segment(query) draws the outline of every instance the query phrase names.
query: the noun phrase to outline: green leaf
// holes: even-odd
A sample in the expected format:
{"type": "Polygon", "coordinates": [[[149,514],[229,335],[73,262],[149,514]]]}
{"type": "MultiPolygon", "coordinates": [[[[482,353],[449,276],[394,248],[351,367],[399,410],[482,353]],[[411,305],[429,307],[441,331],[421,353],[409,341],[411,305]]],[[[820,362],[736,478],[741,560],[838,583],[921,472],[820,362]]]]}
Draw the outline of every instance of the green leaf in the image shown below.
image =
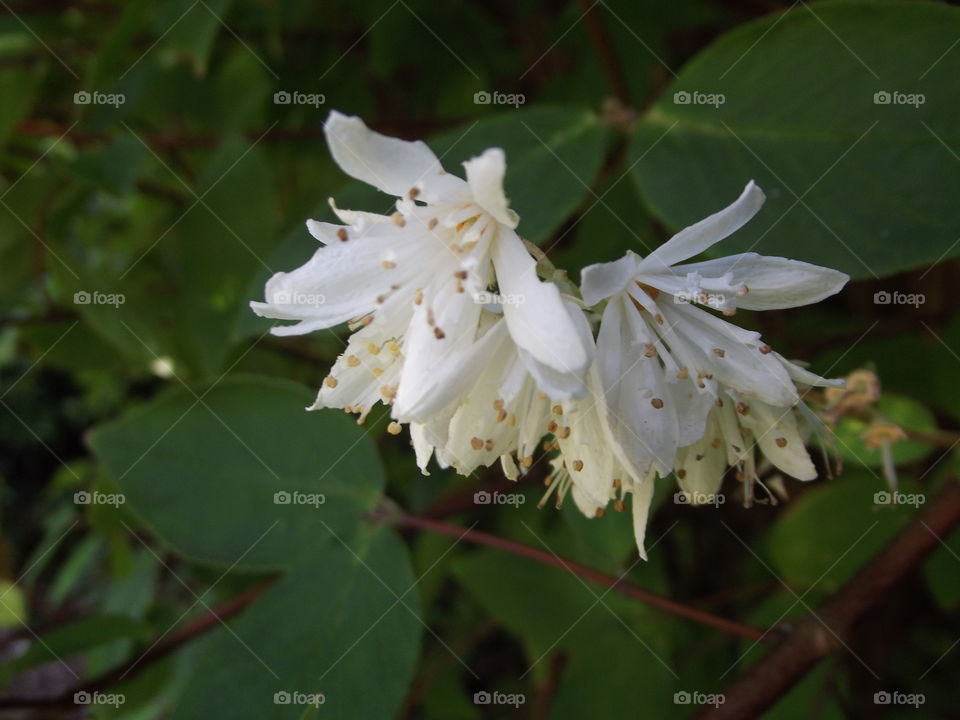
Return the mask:
{"type": "Polygon", "coordinates": [[[768,193],[764,209],[748,226],[711,252],[725,254],[748,251],[795,258],[841,269],[856,277],[886,276],[960,254],[955,232],[960,216],[956,198],[960,190],[960,137],[954,117],[960,98],[960,53],[949,52],[960,32],[960,10],[940,3],[855,0],[795,6],[784,15],[769,16],[728,33],[688,63],[637,127],[633,142],[634,176],[645,201],[669,226],[684,227],[729,204],[752,178],[768,193]],[[903,93],[898,103],[874,104],[877,92],[903,93]],[[907,95],[923,94],[924,103],[906,104],[907,95]]]}
{"type": "Polygon", "coordinates": [[[319,718],[393,718],[411,680],[418,652],[419,604],[405,547],[393,532],[380,527],[362,532],[349,549],[337,542],[315,552],[268,590],[227,629],[221,628],[202,641],[193,677],[173,716],[176,720],[217,717],[247,717],[293,720],[312,707],[298,702],[306,695],[323,694],[319,718]],[[294,701],[287,705],[275,703],[276,693],[288,693],[294,701]]]}
{"type": "Polygon", "coordinates": [[[207,70],[210,56],[217,34],[224,27],[223,20],[231,4],[231,0],[208,0],[198,3],[191,0],[177,0],[160,5],[156,17],[155,27],[163,39],[162,55],[167,62],[174,62],[182,57],[188,61],[190,66],[197,75],[204,75],[207,70]]]}
{"type": "Polygon", "coordinates": [[[520,215],[519,234],[533,242],[542,243],[588,197],[603,158],[603,149],[606,132],[595,114],[582,108],[557,106],[553,107],[535,107],[503,113],[451,131],[431,140],[430,144],[447,170],[463,177],[461,163],[492,147],[504,148],[507,160],[505,189],[512,208],[520,215]]]}
{"type": "Polygon", "coordinates": [[[65,660],[78,653],[95,648],[114,644],[132,638],[144,639],[146,635],[146,625],[125,615],[100,615],[80,619],[42,635],[42,642],[35,643],[24,653],[14,660],[0,666],[0,685],[5,685],[13,677],[27,669],[39,665],[60,660],[65,660]]]}
{"type": "Polygon", "coordinates": [[[0,105],[0,149],[5,145],[16,125],[29,111],[39,90],[41,82],[45,73],[45,67],[38,65],[25,71],[23,68],[12,65],[0,69],[0,93],[5,100],[0,105]]]}
{"type": "Polygon", "coordinates": [[[12,582],[6,579],[0,579],[0,617],[0,630],[19,627],[26,622],[28,616],[26,599],[23,591],[12,582]]]}
{"type": "MultiPolygon", "coordinates": [[[[847,473],[842,478],[821,481],[792,502],[767,536],[764,545],[769,564],[778,576],[800,595],[810,587],[811,592],[805,600],[809,605],[824,594],[833,592],[863,564],[878,551],[915,512],[915,505],[883,503],[886,490],[881,481],[874,477],[859,473],[847,473]]],[[[904,499],[916,495],[923,497],[911,484],[903,484],[899,491],[904,499]]]]}
{"type": "Polygon", "coordinates": [[[184,316],[199,354],[195,361],[212,377],[219,372],[234,338],[234,323],[240,308],[246,309],[249,301],[246,291],[250,278],[266,265],[263,259],[275,243],[276,211],[272,177],[264,153],[248,141],[233,137],[219,148],[207,166],[196,191],[203,199],[187,216],[174,232],[169,249],[182,268],[184,316]]]}
{"type": "MultiPolygon", "coordinates": [[[[456,563],[455,574],[462,586],[503,626],[522,641],[527,652],[524,671],[529,670],[533,678],[546,676],[552,654],[563,653],[567,659],[550,718],[581,718],[587,716],[610,718],[636,718],[636,707],[643,707],[655,717],[669,717],[676,680],[671,673],[670,633],[675,624],[650,608],[583,580],[562,569],[549,567],[497,551],[475,551],[456,563]]],[[[500,679],[501,685],[484,684],[486,691],[517,692],[507,682],[515,682],[515,676],[500,679]]]]}
{"type": "Polygon", "coordinates": [[[936,601],[945,611],[950,612],[957,608],[960,603],[960,532],[954,532],[943,540],[944,544],[933,553],[924,565],[924,574],[931,592],[936,601]]]}
{"type": "Polygon", "coordinates": [[[303,411],[314,393],[294,383],[253,378],[228,378],[200,397],[179,389],[94,430],[88,442],[126,496],[127,504],[154,532],[181,553],[190,557],[243,568],[281,568],[290,566],[299,555],[316,553],[319,548],[350,534],[379,498],[383,483],[382,467],[371,441],[343,413],[303,411]]]}
{"type": "Polygon", "coordinates": [[[125,195],[131,192],[137,179],[140,163],[147,151],[140,142],[128,133],[120,135],[115,139],[102,146],[81,150],[71,164],[72,169],[80,176],[114,195],[125,195]]]}

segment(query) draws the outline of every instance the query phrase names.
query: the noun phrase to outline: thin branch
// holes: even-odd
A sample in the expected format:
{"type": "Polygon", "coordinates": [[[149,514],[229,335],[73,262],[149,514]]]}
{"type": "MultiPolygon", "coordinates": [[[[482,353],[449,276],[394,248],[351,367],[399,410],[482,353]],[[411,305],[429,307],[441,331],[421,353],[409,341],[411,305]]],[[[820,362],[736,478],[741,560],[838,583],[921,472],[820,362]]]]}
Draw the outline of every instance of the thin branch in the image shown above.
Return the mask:
{"type": "Polygon", "coordinates": [[[588,31],[595,46],[601,65],[615,96],[625,106],[630,106],[629,88],[623,68],[616,53],[614,44],[597,6],[603,4],[595,1],[585,0],[578,0],[584,11],[584,18],[588,31]]]}
{"type": "Polygon", "coordinates": [[[407,515],[389,518],[385,512],[377,517],[399,528],[409,527],[443,534],[476,544],[495,548],[548,565],[562,568],[580,577],[676,616],[683,617],[698,623],[710,626],[730,634],[760,642],[769,635],[754,627],[691,607],[656,594],[581,564],[558,557],[547,551],[476,530],[472,530],[433,519],[407,515]]]}
{"type": "Polygon", "coordinates": [[[905,428],[901,428],[908,439],[941,448],[951,448],[960,442],[960,433],[940,430],[928,432],[913,430],[905,428]]]}
{"type": "Polygon", "coordinates": [[[188,623],[138,657],[95,678],[54,697],[38,698],[12,697],[0,698],[0,709],[36,707],[57,707],[74,706],[74,693],[101,691],[114,685],[132,678],[150,666],[199,636],[214,628],[244,609],[273,583],[275,578],[249,588],[188,623]]]}
{"type": "Polygon", "coordinates": [[[781,698],[824,658],[843,649],[845,645],[839,639],[847,635],[854,622],[885,597],[886,593],[924,560],[960,522],[960,485],[951,480],[931,504],[815,612],[800,620],[793,631],[740,678],[722,692],[726,702],[718,707],[705,707],[694,717],[715,720],[742,720],[758,717],[781,698]]]}

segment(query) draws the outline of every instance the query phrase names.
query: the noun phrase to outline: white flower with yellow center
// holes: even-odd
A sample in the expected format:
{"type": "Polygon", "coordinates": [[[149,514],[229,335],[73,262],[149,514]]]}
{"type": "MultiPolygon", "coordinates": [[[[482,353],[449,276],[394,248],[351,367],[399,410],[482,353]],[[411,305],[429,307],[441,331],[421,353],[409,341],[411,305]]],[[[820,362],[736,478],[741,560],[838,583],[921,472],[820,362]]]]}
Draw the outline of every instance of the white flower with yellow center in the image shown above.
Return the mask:
{"type": "Polygon", "coordinates": [[[265,302],[250,304],[263,317],[298,321],[272,330],[277,335],[301,334],[351,321],[361,328],[321,389],[316,407],[347,407],[364,415],[376,399],[393,402],[392,417],[402,422],[431,422],[432,414],[451,405],[478,376],[486,364],[475,348],[482,335],[481,318],[487,291],[495,286],[501,295],[515,300],[502,306],[503,327],[517,347],[520,360],[550,395],[564,398],[582,386],[588,358],[556,285],[539,280],[535,262],[514,230],[519,222],[504,193],[505,155],[496,147],[464,163],[466,180],[446,173],[427,144],[387,137],[369,130],[360,119],[332,112],[324,127],[333,158],[344,172],[398,198],[395,212],[388,215],[334,209],[343,225],[309,221],[308,230],[323,244],[305,265],[289,273],[277,273],[266,283],[265,302]]]}
{"type": "Polygon", "coordinates": [[[839,291],[849,278],[841,272],[798,261],[749,253],[680,265],[736,231],[757,213],[765,196],[752,181],[732,205],[683,230],[644,259],[631,252],[618,261],[589,266],[582,273],[584,303],[591,306],[607,300],[597,341],[597,360],[614,430],[633,465],[642,472],[651,467],[664,476],[671,471],[679,448],[692,445],[704,437],[709,410],[727,394],[740,394],[774,407],[791,408],[800,400],[791,374],[800,370],[785,362],[764,343],[758,333],[740,328],[697,305],[705,305],[730,316],[737,309],[762,310],[794,307],[816,302],[839,291]]]}

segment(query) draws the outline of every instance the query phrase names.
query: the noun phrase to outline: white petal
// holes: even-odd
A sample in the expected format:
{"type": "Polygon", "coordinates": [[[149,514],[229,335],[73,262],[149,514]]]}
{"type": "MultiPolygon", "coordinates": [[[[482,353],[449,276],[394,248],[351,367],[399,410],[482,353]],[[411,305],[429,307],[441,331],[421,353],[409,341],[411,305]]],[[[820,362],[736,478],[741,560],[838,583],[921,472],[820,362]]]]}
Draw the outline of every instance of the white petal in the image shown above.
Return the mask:
{"type": "Polygon", "coordinates": [[[414,447],[417,465],[423,475],[429,475],[428,468],[429,461],[433,454],[434,447],[427,439],[424,425],[415,423],[409,425],[411,442],[414,447]]]}
{"type": "MultiPolygon", "coordinates": [[[[631,466],[644,476],[653,464],[665,475],[672,468],[680,439],[679,411],[693,407],[682,396],[682,390],[669,388],[658,356],[646,357],[642,348],[653,340],[642,320],[636,323],[628,322],[635,316],[639,321],[639,313],[621,296],[615,296],[605,309],[598,338],[598,362],[609,412],[609,423],[631,466]]],[[[710,405],[705,405],[704,421],[710,405]]]]}
{"type": "Polygon", "coordinates": [[[675,473],[679,487],[695,500],[704,495],[714,495],[719,491],[727,465],[727,454],[722,440],[723,436],[716,419],[716,413],[712,413],[702,438],[697,442],[680,450],[677,455],[676,468],[675,473]]]}
{"type": "Polygon", "coordinates": [[[738,230],[758,212],[764,201],[765,197],[760,188],[751,180],[736,201],[726,208],[682,230],[640,262],[640,270],[644,272],[657,272],[696,255],[738,230]]]}
{"type": "Polygon", "coordinates": [[[504,192],[503,181],[506,170],[505,154],[501,148],[490,148],[482,154],[463,163],[466,173],[466,177],[475,201],[479,205],[499,222],[511,228],[516,228],[519,221],[517,214],[509,208],[509,204],[504,192]]]}
{"type": "Polygon", "coordinates": [[[582,377],[588,363],[588,352],[579,338],[577,328],[566,310],[556,284],[541,281],[537,276],[535,260],[527,252],[518,236],[511,231],[501,227],[499,235],[493,244],[492,255],[501,294],[517,301],[503,305],[503,313],[514,342],[539,362],[559,372],[582,377]]]}
{"type": "Polygon", "coordinates": [[[749,413],[741,417],[740,422],[752,431],[755,436],[756,442],[765,456],[780,470],[800,480],[814,480],[818,475],[810,458],[798,429],[797,422],[792,409],[773,407],[761,402],[753,402],[749,413]]]}
{"type": "Polygon", "coordinates": [[[745,253],[702,262],[677,266],[671,269],[680,276],[692,272],[701,274],[705,278],[718,278],[730,273],[733,286],[737,288],[746,286],[748,292],[735,298],[736,307],[751,310],[764,310],[790,308],[815,303],[839,292],[848,281],[850,276],[836,270],[786,258],[759,255],[755,253],[745,253]]]}
{"type": "Polygon", "coordinates": [[[652,473],[641,482],[634,483],[631,500],[632,504],[633,526],[638,550],[641,557],[646,560],[647,556],[644,544],[646,526],[654,491],[654,477],[652,473]]]}
{"type": "Polygon", "coordinates": [[[633,279],[637,272],[637,256],[629,251],[624,257],[612,262],[594,264],[582,269],[581,274],[581,290],[584,303],[587,307],[591,307],[603,300],[623,290],[633,279]]]}
{"type": "Polygon", "coordinates": [[[364,315],[376,309],[378,299],[391,295],[393,286],[402,286],[423,271],[425,263],[422,251],[415,242],[400,235],[395,227],[383,226],[376,236],[371,232],[365,237],[343,243],[338,242],[319,248],[308,262],[293,271],[277,273],[268,280],[265,289],[265,302],[251,302],[251,308],[259,315],[270,318],[301,321],[298,325],[276,327],[271,331],[277,335],[302,334],[316,329],[330,327],[364,315]],[[383,269],[384,261],[389,261],[391,269],[383,269]]]}
{"type": "Polygon", "coordinates": [[[417,410],[435,393],[444,396],[449,386],[455,391],[465,392],[469,388],[459,381],[458,370],[466,370],[471,367],[469,350],[475,343],[481,309],[465,292],[456,292],[456,279],[452,270],[437,277],[433,285],[425,290],[423,302],[416,307],[409,329],[404,338],[404,362],[399,389],[395,400],[394,411],[401,421],[427,421],[429,413],[422,413],[417,410]],[[437,368],[444,368],[444,373],[438,374],[437,368]]]}
{"type": "Polygon", "coordinates": [[[831,379],[822,377],[793,362],[787,360],[778,353],[773,353],[776,358],[781,361],[784,366],[787,370],[792,380],[799,385],[810,387],[844,387],[846,382],[843,378],[831,379]]]}
{"type": "MultiPolygon", "coordinates": [[[[343,171],[353,177],[397,197],[406,195],[414,187],[427,189],[430,195],[437,195],[463,188],[463,181],[445,173],[435,154],[421,141],[407,141],[382,135],[370,130],[359,117],[349,117],[333,110],[329,116],[324,126],[327,141],[333,158],[343,171]]],[[[425,195],[424,199],[431,200],[436,199],[425,195]]]]}
{"type": "MultiPolygon", "coordinates": [[[[518,348],[520,359],[534,379],[539,389],[555,401],[561,401],[585,395],[587,391],[585,372],[576,374],[558,371],[544,364],[522,348],[518,348]]],[[[563,304],[577,331],[577,336],[583,347],[587,348],[588,356],[592,360],[595,347],[591,329],[583,311],[574,303],[568,300],[563,300],[563,304]]]]}
{"type": "MultiPolygon", "coordinates": [[[[589,497],[594,505],[603,506],[614,496],[613,480],[618,479],[627,480],[619,476],[624,472],[613,451],[614,440],[607,419],[601,381],[596,366],[592,366],[588,374],[589,395],[562,403],[563,414],[551,418],[566,429],[556,434],[565,464],[575,488],[589,497]]],[[[589,503],[582,507],[590,507],[589,503]]]]}
{"type": "MultiPolygon", "coordinates": [[[[445,364],[438,361],[432,367],[432,392],[418,394],[414,403],[406,406],[407,395],[405,391],[403,400],[398,400],[394,410],[402,422],[411,418],[425,418],[460,401],[477,380],[486,367],[491,364],[491,358],[497,358],[509,351],[505,344],[509,342],[509,336],[505,323],[499,322],[480,339],[465,347],[458,356],[458,361],[445,364]]],[[[430,343],[429,335],[426,341],[430,343]]]]}
{"type": "Polygon", "coordinates": [[[664,303],[659,306],[666,320],[677,335],[681,335],[690,341],[690,346],[695,346],[700,357],[691,369],[712,374],[716,382],[726,385],[737,391],[753,395],[774,405],[791,406],[797,402],[798,396],[792,380],[781,362],[770,353],[764,354],[759,350],[763,346],[759,335],[733,325],[695,306],[664,303]]]}

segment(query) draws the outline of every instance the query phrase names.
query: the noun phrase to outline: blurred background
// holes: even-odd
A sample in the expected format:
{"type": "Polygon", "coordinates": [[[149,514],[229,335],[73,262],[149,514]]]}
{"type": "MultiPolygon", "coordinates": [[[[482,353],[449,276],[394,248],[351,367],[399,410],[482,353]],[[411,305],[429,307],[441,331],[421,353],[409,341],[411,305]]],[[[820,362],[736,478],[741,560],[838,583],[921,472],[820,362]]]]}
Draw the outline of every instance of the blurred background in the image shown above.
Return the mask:
{"type": "MultiPolygon", "coordinates": [[[[906,524],[957,470],[960,340],[956,293],[960,250],[959,11],[949,3],[869,1],[689,0],[667,3],[616,0],[492,0],[488,2],[239,0],[0,1],[0,717],[235,718],[569,718],[686,717],[762,658],[765,645],[668,614],[517,551],[518,545],[573,561],[686,605],[762,629],[798,618],[834,592],[906,524]],[[723,504],[696,508],[676,502],[672,480],[661,481],[648,533],[649,561],[638,562],[628,513],[587,520],[572,506],[536,508],[549,467],[542,460],[515,486],[496,468],[470,478],[416,469],[407,434],[388,435],[382,407],[361,427],[340,412],[303,412],[344,344],[346,329],[278,339],[248,308],[272,272],[296,268],[316,250],[304,219],[333,219],[327,204],[385,213],[392,200],[346,178],[330,160],[321,125],[331,109],[360,116],[378,132],[427,140],[450,172],[490,145],[507,150],[507,189],[524,234],[576,280],[583,265],[652,249],[684,225],[728,205],[751,178],[767,192],[767,205],[751,225],[712,250],[716,255],[754,250],[840,268],[855,279],[839,296],[812,308],[736,316],[783,354],[833,378],[856,374],[857,402],[833,415],[842,472],[816,481],[770,480],[778,500],[744,508],[731,477],[723,504]],[[432,529],[371,521],[372,512],[392,518],[403,512],[438,524],[432,529]],[[478,531],[505,539],[514,551],[477,544],[478,531]]],[[[955,704],[960,632],[960,538],[944,536],[942,545],[843,638],[848,650],[828,658],[767,713],[770,718],[959,717],[955,704]]]]}

